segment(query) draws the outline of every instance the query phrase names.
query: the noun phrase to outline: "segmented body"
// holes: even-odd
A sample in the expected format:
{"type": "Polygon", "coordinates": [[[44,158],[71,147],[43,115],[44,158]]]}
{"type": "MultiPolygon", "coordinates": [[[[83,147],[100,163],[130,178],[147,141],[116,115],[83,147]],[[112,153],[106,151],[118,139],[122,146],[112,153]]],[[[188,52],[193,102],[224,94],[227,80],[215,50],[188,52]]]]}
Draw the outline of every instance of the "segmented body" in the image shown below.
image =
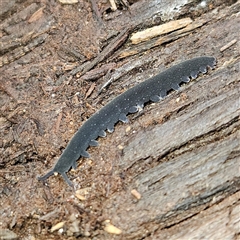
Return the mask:
{"type": "Polygon", "coordinates": [[[193,79],[197,77],[199,73],[207,73],[207,67],[214,68],[216,61],[214,57],[198,57],[178,64],[143,82],[130,89],[118,96],[97,112],[86,121],[75,134],[66,147],[53,169],[43,176],[38,179],[41,180],[45,180],[55,172],[60,173],[68,184],[72,186],[71,182],[68,178],[66,174],[71,167],[75,169],[77,164],[75,163],[81,156],[85,157],[89,157],[88,151],[86,151],[89,146],[96,146],[97,142],[96,140],[99,136],[102,137],[106,136],[105,130],[111,132],[114,130],[114,126],[118,121],[127,122],[127,114],[137,112],[140,108],[144,107],[144,104],[150,101],[156,102],[164,98],[171,89],[178,90],[180,86],[178,85],[184,82],[189,82],[191,77],[193,79]]]}

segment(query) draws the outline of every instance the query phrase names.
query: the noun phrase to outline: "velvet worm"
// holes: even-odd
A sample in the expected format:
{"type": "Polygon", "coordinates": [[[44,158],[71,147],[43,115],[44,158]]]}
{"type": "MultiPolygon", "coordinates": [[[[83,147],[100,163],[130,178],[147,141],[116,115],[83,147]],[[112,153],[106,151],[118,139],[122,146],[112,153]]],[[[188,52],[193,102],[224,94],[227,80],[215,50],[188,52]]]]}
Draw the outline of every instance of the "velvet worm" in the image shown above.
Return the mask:
{"type": "Polygon", "coordinates": [[[39,180],[43,181],[55,173],[59,173],[70,186],[73,186],[66,173],[72,168],[76,169],[77,165],[77,161],[81,156],[88,158],[89,154],[86,149],[90,146],[98,146],[97,137],[106,137],[106,129],[110,132],[114,132],[114,125],[119,121],[126,123],[128,120],[127,115],[137,112],[139,109],[143,108],[145,103],[152,102],[157,102],[165,97],[170,90],[178,90],[181,83],[186,83],[190,81],[190,79],[195,79],[201,73],[206,73],[209,67],[213,69],[216,63],[216,59],[213,57],[202,56],[188,60],[169,68],[155,76],[131,88],[115,98],[89,118],[79,129],[72,138],[55,165],[46,175],[38,178],[39,180]]]}

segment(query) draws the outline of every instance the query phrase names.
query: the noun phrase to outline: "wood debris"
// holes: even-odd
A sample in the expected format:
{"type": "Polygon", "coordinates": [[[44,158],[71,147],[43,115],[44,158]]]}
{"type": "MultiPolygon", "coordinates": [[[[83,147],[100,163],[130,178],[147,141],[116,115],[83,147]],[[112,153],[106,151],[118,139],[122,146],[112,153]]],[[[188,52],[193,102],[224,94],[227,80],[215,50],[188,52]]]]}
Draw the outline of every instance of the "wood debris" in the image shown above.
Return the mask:
{"type": "Polygon", "coordinates": [[[117,9],[117,7],[115,1],[115,0],[109,0],[111,5],[111,9],[114,11],[118,10],[117,9]]]}
{"type": "Polygon", "coordinates": [[[44,8],[45,8],[45,6],[40,8],[38,10],[32,14],[28,21],[28,23],[30,23],[34,22],[38,20],[42,17],[44,8]]]}
{"type": "Polygon", "coordinates": [[[88,195],[90,190],[92,189],[90,188],[82,188],[84,189],[79,189],[75,191],[75,195],[78,199],[82,201],[86,200],[86,196],[88,195]]]}
{"type": "Polygon", "coordinates": [[[65,4],[73,4],[78,3],[78,0],[59,0],[60,3],[65,4]]]}
{"type": "Polygon", "coordinates": [[[94,89],[96,85],[95,83],[92,83],[85,96],[84,100],[90,96],[94,89]]]}
{"type": "Polygon", "coordinates": [[[92,80],[96,80],[103,76],[108,72],[115,68],[116,67],[116,63],[109,63],[104,65],[99,68],[94,69],[88,72],[84,75],[82,77],[83,80],[87,80],[88,81],[92,80]]]}
{"type": "Polygon", "coordinates": [[[44,42],[48,35],[46,34],[42,34],[44,35],[41,35],[32,40],[29,44],[23,47],[21,47],[14,49],[11,54],[0,57],[0,67],[2,67],[4,65],[6,65],[16,60],[30,52],[35,48],[44,42]]]}
{"type": "Polygon", "coordinates": [[[140,200],[141,199],[141,195],[136,189],[132,189],[134,190],[131,190],[131,194],[137,199],[140,200]]]}
{"type": "Polygon", "coordinates": [[[55,126],[55,133],[57,133],[59,131],[60,125],[63,115],[62,111],[61,111],[58,116],[57,119],[55,126]]]}
{"type": "Polygon", "coordinates": [[[118,149],[121,150],[125,149],[124,148],[122,145],[118,145],[118,149]]]}
{"type": "Polygon", "coordinates": [[[50,231],[53,232],[60,229],[64,226],[65,222],[60,222],[58,223],[52,227],[50,231]]]}
{"type": "Polygon", "coordinates": [[[161,45],[168,42],[174,41],[189,34],[193,30],[202,26],[206,23],[206,20],[199,19],[191,23],[187,26],[183,28],[160,37],[156,39],[152,39],[147,42],[148,43],[141,44],[134,46],[128,48],[118,53],[118,54],[117,58],[121,59],[124,58],[146,51],[150,49],[161,45]]]}
{"type": "Polygon", "coordinates": [[[11,240],[18,239],[17,233],[16,235],[13,231],[12,231],[8,229],[4,229],[0,228],[0,239],[6,239],[10,240],[9,239],[11,240]]]}
{"type": "Polygon", "coordinates": [[[221,48],[220,51],[223,52],[224,51],[236,43],[238,41],[235,39],[231,41],[221,48]]]}
{"type": "Polygon", "coordinates": [[[86,197],[82,195],[76,193],[75,195],[79,200],[84,201],[86,200],[86,197]]]}
{"type": "Polygon", "coordinates": [[[110,42],[108,46],[104,48],[102,52],[91,62],[86,64],[86,65],[84,64],[74,69],[69,73],[72,75],[74,75],[78,73],[78,77],[82,76],[83,75],[90,70],[99,63],[106,59],[108,57],[114,52],[121,46],[122,46],[128,37],[128,34],[130,30],[130,28],[126,28],[128,29],[125,29],[115,38],[110,42]]]}
{"type": "Polygon", "coordinates": [[[90,1],[92,5],[92,9],[96,16],[98,21],[101,25],[104,25],[104,23],[101,17],[101,14],[98,8],[98,6],[96,0],[90,0],[90,1]]]}
{"type": "Polygon", "coordinates": [[[157,36],[165,34],[182,28],[185,27],[191,23],[192,23],[192,20],[189,18],[183,18],[185,19],[181,19],[173,21],[157,26],[152,27],[147,29],[143,31],[138,32],[132,35],[133,36],[129,39],[131,40],[133,44],[137,44],[141,42],[146,41],[157,36]]]}
{"type": "Polygon", "coordinates": [[[118,235],[122,233],[122,230],[116,227],[110,223],[110,220],[105,220],[103,224],[105,225],[104,230],[105,231],[111,234],[115,234],[118,235]]]}

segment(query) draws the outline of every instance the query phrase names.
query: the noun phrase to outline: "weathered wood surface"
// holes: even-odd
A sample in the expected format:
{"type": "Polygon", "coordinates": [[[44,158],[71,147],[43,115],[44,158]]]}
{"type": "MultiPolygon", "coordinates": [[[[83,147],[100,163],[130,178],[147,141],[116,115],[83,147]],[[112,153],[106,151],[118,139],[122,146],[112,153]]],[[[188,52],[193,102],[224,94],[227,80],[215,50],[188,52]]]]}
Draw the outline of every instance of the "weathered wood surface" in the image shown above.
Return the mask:
{"type": "Polygon", "coordinates": [[[135,172],[135,177],[127,184],[127,190],[116,194],[117,197],[112,197],[105,203],[106,215],[112,216],[112,222],[122,228],[129,239],[139,238],[150,234],[150,239],[165,239],[170,234],[172,239],[200,239],[202,235],[207,239],[218,239],[218,235],[225,239],[230,238],[234,239],[234,235],[239,232],[240,217],[239,194],[240,181],[239,177],[240,157],[240,118],[240,108],[239,95],[240,91],[239,72],[239,58],[237,63],[232,63],[227,67],[216,71],[185,90],[188,100],[184,100],[180,107],[173,109],[164,123],[154,126],[154,122],[158,121],[166,116],[170,100],[150,110],[143,114],[151,117],[142,117],[140,125],[144,124],[146,118],[151,118],[153,125],[136,132],[129,138],[123,151],[123,155],[120,159],[120,169],[125,170],[125,174],[135,172]],[[129,192],[134,188],[143,196],[139,201],[135,201],[129,192]],[[173,235],[166,228],[175,229],[180,227],[185,224],[184,230],[173,235]],[[164,237],[160,229],[166,229],[164,237]],[[217,217],[212,224],[214,213],[217,217]],[[202,217],[207,221],[201,221],[202,217]],[[215,205],[220,205],[218,209],[215,205]]]}
{"type": "MultiPolygon", "coordinates": [[[[210,48],[215,48],[214,53],[218,60],[218,67],[208,75],[201,78],[191,86],[185,86],[181,93],[174,93],[162,102],[148,107],[141,116],[134,119],[130,132],[124,137],[124,126],[117,133],[118,137],[117,144],[122,146],[116,155],[118,172],[127,177],[125,189],[116,193],[104,203],[103,216],[111,216],[111,222],[123,230],[124,239],[239,239],[240,229],[240,125],[240,51],[239,38],[234,33],[240,25],[239,15],[229,16],[224,19],[220,22],[211,23],[200,31],[198,37],[191,36],[193,43],[199,36],[199,51],[211,52],[210,48]],[[231,56],[225,57],[219,53],[221,47],[227,39],[235,39],[235,35],[238,40],[231,56]],[[137,201],[131,194],[131,189],[136,189],[143,197],[137,201]],[[228,36],[222,29],[227,29],[228,36]]],[[[113,154],[106,151],[105,159],[111,158],[113,154]]],[[[185,39],[178,42],[180,46],[189,41],[185,39]]],[[[156,55],[151,55],[144,57],[152,60],[156,55]]],[[[178,54],[182,54],[179,48],[178,54]]],[[[170,45],[170,49],[175,47],[170,45]]]]}

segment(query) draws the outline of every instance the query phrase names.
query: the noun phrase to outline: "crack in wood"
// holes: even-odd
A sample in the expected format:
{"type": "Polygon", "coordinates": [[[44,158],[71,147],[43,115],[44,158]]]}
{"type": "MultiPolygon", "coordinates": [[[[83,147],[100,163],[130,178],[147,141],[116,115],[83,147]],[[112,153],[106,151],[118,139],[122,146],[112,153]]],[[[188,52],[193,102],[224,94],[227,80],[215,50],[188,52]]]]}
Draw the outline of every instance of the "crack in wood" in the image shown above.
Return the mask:
{"type": "Polygon", "coordinates": [[[33,39],[28,45],[14,49],[10,54],[5,55],[0,58],[0,67],[1,67],[15,61],[33,50],[35,48],[44,42],[47,37],[47,34],[43,34],[33,39]]]}

